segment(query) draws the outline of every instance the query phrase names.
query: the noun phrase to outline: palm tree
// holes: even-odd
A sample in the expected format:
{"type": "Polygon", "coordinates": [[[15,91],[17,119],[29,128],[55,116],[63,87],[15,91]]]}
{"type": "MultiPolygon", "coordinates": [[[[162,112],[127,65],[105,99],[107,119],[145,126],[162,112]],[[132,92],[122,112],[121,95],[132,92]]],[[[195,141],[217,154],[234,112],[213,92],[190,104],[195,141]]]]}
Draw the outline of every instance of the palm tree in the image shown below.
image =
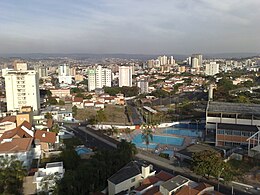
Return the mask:
{"type": "Polygon", "coordinates": [[[145,124],[147,125],[143,125],[142,128],[143,129],[142,132],[142,139],[145,143],[147,147],[147,151],[148,150],[148,146],[151,140],[152,142],[153,138],[153,132],[151,127],[153,126],[149,125],[145,124]]]}

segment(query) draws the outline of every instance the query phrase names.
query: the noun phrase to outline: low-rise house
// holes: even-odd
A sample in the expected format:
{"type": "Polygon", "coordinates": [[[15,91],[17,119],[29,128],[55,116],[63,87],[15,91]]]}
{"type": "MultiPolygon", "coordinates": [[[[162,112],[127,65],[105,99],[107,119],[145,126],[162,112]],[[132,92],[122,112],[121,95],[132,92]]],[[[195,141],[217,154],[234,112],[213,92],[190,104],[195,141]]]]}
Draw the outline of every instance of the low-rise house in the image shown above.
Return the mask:
{"type": "Polygon", "coordinates": [[[94,107],[95,105],[93,101],[84,101],[84,107],[94,107]]]}
{"type": "Polygon", "coordinates": [[[109,195],[114,195],[123,192],[128,193],[138,187],[142,181],[146,178],[155,174],[155,172],[153,169],[152,165],[144,165],[140,164],[135,161],[132,161],[129,163],[108,179],[108,191],[109,195]]]}
{"type": "Polygon", "coordinates": [[[33,138],[11,138],[9,139],[2,139],[0,143],[0,157],[7,157],[5,156],[11,157],[15,157],[20,161],[21,161],[23,166],[28,167],[30,166],[33,158],[33,147],[32,149],[33,138]]]}
{"type": "Polygon", "coordinates": [[[33,180],[36,185],[37,192],[46,191],[48,192],[53,187],[56,185],[55,180],[63,178],[65,171],[64,167],[63,166],[63,162],[55,162],[51,163],[47,163],[45,168],[39,168],[37,172],[35,173],[34,178],[33,180]]]}
{"type": "Polygon", "coordinates": [[[74,97],[74,98],[72,102],[72,106],[77,106],[79,108],[83,108],[83,98],[79,97],[74,97]]]}
{"type": "Polygon", "coordinates": [[[102,109],[104,109],[105,105],[104,103],[100,102],[95,102],[95,108],[102,109]]]}
{"type": "Polygon", "coordinates": [[[42,155],[48,155],[49,152],[53,150],[55,150],[56,146],[57,145],[54,145],[59,143],[59,136],[55,135],[57,134],[53,132],[50,132],[42,130],[37,130],[35,133],[34,137],[35,139],[35,144],[41,146],[42,155]]]}
{"type": "Polygon", "coordinates": [[[0,122],[0,138],[4,132],[12,129],[16,128],[16,116],[6,116],[8,117],[4,117],[0,122]]]}
{"type": "Polygon", "coordinates": [[[17,138],[32,138],[34,135],[34,131],[32,126],[29,122],[25,121],[22,124],[15,128],[11,130],[7,131],[4,132],[0,138],[0,141],[4,139],[17,138]]]}
{"type": "Polygon", "coordinates": [[[188,185],[188,184],[190,180],[189,179],[179,175],[165,182],[161,185],[160,186],[160,191],[162,194],[163,195],[168,195],[175,194],[176,191],[182,187],[186,185],[188,185]]]}

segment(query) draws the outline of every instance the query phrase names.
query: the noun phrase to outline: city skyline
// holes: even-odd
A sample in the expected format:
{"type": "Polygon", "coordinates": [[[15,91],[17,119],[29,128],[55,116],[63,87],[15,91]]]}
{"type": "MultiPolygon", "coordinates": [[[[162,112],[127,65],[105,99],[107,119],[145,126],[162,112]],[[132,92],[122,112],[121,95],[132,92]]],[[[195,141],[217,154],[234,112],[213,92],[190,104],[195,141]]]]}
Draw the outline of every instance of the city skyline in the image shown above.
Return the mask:
{"type": "Polygon", "coordinates": [[[260,14],[258,10],[260,5],[259,0],[253,0],[243,1],[239,0],[219,1],[215,0],[209,1],[203,0],[195,1],[191,0],[179,1],[166,1],[162,2],[155,0],[145,1],[147,0],[139,1],[135,0],[129,1],[106,1],[102,0],[98,1],[49,1],[51,0],[41,1],[36,0],[19,1],[15,0],[11,1],[4,0],[0,2],[0,40],[1,44],[0,53],[104,53],[154,54],[161,53],[174,53],[179,54],[202,53],[259,52],[260,48],[258,44],[260,40],[258,35],[260,28],[257,24],[260,14]]]}

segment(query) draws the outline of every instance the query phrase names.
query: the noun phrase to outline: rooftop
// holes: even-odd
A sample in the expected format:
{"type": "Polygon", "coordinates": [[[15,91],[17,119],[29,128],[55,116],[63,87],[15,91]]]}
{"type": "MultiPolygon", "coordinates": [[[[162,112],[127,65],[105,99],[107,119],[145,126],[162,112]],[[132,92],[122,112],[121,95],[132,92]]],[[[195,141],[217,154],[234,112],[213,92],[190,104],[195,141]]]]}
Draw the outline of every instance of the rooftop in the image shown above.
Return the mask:
{"type": "Polygon", "coordinates": [[[207,110],[209,112],[215,112],[219,113],[222,112],[229,113],[246,114],[253,114],[260,113],[260,104],[251,104],[237,103],[219,102],[209,101],[209,102],[207,110]]]}
{"type": "Polygon", "coordinates": [[[0,153],[13,153],[24,152],[30,150],[33,139],[34,138],[19,138],[15,139],[11,139],[8,141],[0,144],[0,153]]]}
{"type": "Polygon", "coordinates": [[[207,150],[212,151],[221,151],[221,149],[220,148],[216,148],[216,147],[205,144],[193,144],[189,146],[184,149],[183,149],[177,152],[186,156],[192,157],[193,153],[199,152],[207,150]]]}
{"type": "Polygon", "coordinates": [[[35,133],[34,137],[36,137],[34,138],[40,140],[40,142],[53,143],[55,143],[56,139],[56,133],[52,132],[48,132],[43,130],[37,130],[35,133]]]}
{"type": "Polygon", "coordinates": [[[182,176],[179,175],[163,183],[161,186],[169,191],[171,191],[183,185],[188,182],[189,182],[189,179],[186,178],[182,176]]]}
{"type": "Polygon", "coordinates": [[[258,127],[257,126],[247,125],[234,124],[218,123],[217,125],[217,129],[235,130],[242,131],[251,131],[255,132],[259,131],[258,127]]]}
{"type": "Polygon", "coordinates": [[[141,173],[140,168],[136,162],[134,161],[129,162],[126,166],[125,166],[109,178],[108,181],[109,181],[115,184],[118,184],[139,174],[141,173]]]}

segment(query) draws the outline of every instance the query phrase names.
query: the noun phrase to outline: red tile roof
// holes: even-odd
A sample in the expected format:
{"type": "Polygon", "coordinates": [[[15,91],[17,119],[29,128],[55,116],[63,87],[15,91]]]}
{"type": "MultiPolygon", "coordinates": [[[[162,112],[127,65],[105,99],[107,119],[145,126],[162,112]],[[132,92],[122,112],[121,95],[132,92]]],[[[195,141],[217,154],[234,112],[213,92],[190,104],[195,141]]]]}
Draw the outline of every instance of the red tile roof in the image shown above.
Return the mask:
{"type": "Polygon", "coordinates": [[[212,186],[206,183],[198,183],[200,184],[193,189],[195,189],[201,191],[209,187],[213,187],[212,186]]]}
{"type": "Polygon", "coordinates": [[[31,138],[32,136],[26,132],[26,131],[22,129],[22,127],[26,127],[27,129],[31,130],[32,126],[29,122],[25,121],[23,123],[14,129],[10,130],[4,132],[2,136],[0,137],[0,141],[4,139],[8,139],[12,138],[16,135],[20,137],[21,138],[31,138]]]}
{"type": "Polygon", "coordinates": [[[173,194],[178,195],[195,195],[199,194],[200,191],[195,189],[193,189],[188,186],[185,186],[183,187],[173,194]]]}
{"type": "Polygon", "coordinates": [[[36,138],[34,139],[38,139],[41,142],[51,143],[55,143],[56,139],[56,133],[52,132],[48,132],[43,130],[37,130],[35,133],[34,137],[36,138]]]}
{"type": "Polygon", "coordinates": [[[8,122],[6,121],[11,122],[15,123],[16,121],[16,116],[7,116],[3,118],[0,122],[0,123],[4,122],[8,122]]]}
{"type": "Polygon", "coordinates": [[[11,141],[0,144],[0,153],[13,153],[24,152],[30,150],[33,139],[34,138],[18,138],[16,139],[12,139],[11,141]]]}
{"type": "Polygon", "coordinates": [[[162,170],[163,171],[161,171],[155,175],[155,176],[161,180],[162,181],[166,181],[174,177],[173,176],[173,175],[169,173],[162,170]]]}
{"type": "Polygon", "coordinates": [[[74,102],[83,102],[83,98],[81,97],[74,97],[73,103],[74,102]]]}
{"type": "Polygon", "coordinates": [[[159,192],[159,186],[155,186],[151,188],[144,193],[142,194],[145,195],[153,195],[157,194],[160,195],[158,193],[162,194],[159,192]]]}

